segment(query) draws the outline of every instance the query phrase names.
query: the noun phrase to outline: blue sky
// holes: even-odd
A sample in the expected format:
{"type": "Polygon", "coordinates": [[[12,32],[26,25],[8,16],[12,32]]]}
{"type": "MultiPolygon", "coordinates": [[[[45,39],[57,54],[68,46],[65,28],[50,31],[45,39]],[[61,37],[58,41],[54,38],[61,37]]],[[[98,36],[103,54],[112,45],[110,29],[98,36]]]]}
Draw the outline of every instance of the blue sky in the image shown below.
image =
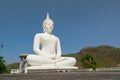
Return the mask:
{"type": "Polygon", "coordinates": [[[83,48],[87,46],[91,46],[108,45],[120,48],[120,0],[0,0],[0,44],[3,44],[4,46],[1,51],[0,55],[4,56],[4,60],[5,59],[7,64],[20,61],[19,57],[17,57],[21,54],[28,54],[33,53],[33,43],[34,35],[37,33],[42,33],[42,22],[46,17],[46,13],[49,12],[51,20],[52,18],[53,20],[55,25],[54,26],[54,30],[53,34],[59,37],[61,41],[61,45],[63,54],[74,53],[79,51],[83,48]]]}

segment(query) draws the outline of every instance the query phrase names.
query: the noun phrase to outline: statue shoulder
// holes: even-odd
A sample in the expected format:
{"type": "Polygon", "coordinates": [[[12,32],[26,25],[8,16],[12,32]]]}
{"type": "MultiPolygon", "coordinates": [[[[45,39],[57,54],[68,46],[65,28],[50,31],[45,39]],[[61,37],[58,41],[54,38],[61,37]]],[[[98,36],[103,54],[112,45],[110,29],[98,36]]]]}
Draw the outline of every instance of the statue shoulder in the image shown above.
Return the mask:
{"type": "Polygon", "coordinates": [[[59,39],[60,38],[54,35],[54,36],[58,41],[59,39]]]}
{"type": "Polygon", "coordinates": [[[36,33],[35,36],[39,36],[43,35],[43,33],[36,33]]]}
{"type": "Polygon", "coordinates": [[[36,32],[35,37],[39,37],[43,35],[43,33],[37,33],[36,32]]]}

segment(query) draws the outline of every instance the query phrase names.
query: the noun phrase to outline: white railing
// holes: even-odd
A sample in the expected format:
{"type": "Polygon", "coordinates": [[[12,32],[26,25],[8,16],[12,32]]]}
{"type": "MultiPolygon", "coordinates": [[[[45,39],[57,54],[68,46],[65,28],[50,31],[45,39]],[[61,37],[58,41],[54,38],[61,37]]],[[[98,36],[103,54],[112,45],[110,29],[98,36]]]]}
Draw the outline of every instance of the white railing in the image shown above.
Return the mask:
{"type": "Polygon", "coordinates": [[[95,71],[120,71],[120,67],[114,67],[112,68],[96,68],[95,71]]]}

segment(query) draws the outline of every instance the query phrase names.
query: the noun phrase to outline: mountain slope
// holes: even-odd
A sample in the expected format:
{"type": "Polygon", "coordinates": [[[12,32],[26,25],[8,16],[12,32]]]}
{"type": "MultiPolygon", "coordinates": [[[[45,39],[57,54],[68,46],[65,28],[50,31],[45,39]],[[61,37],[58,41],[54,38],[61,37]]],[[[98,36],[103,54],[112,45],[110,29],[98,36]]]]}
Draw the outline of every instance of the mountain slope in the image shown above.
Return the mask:
{"type": "Polygon", "coordinates": [[[90,54],[96,62],[98,65],[97,67],[116,67],[120,65],[120,48],[116,48],[111,46],[105,45],[100,45],[102,46],[92,47],[88,46],[90,47],[86,47],[81,50],[79,50],[81,51],[73,54],[69,54],[68,56],[71,56],[76,58],[77,60],[77,66],[82,67],[80,60],[81,58],[87,54],[90,54]]]}

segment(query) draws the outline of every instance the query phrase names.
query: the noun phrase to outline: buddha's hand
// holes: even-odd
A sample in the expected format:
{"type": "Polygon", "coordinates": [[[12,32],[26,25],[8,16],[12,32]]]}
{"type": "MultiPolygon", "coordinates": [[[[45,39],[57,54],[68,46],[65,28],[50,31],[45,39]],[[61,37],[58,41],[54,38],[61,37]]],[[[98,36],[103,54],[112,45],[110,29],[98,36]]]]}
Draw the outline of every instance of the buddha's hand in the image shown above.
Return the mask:
{"type": "Polygon", "coordinates": [[[44,51],[41,51],[42,54],[40,54],[44,57],[51,58],[51,55],[44,51]]]}
{"type": "Polygon", "coordinates": [[[56,63],[56,58],[51,58],[52,62],[55,63],[56,63]]]}
{"type": "Polygon", "coordinates": [[[56,56],[56,59],[60,59],[62,57],[60,56],[56,56]]]}
{"type": "Polygon", "coordinates": [[[56,60],[55,56],[53,59],[52,57],[52,60],[56,60]]]}

